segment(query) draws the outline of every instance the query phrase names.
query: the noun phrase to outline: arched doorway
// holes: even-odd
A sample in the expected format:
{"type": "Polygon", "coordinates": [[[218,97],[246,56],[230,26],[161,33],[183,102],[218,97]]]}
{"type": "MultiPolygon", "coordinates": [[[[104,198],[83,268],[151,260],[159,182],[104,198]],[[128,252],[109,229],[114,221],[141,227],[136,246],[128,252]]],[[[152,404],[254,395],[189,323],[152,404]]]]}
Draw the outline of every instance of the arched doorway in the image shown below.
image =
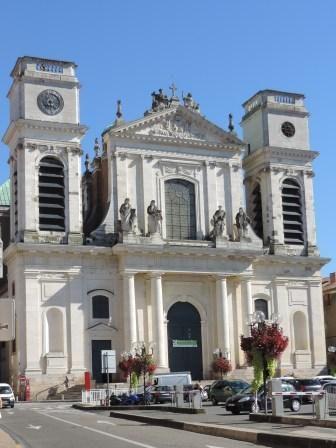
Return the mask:
{"type": "Polygon", "coordinates": [[[177,302],[169,309],[167,317],[168,323],[168,346],[169,366],[171,372],[186,371],[190,371],[193,379],[198,380],[203,379],[202,358],[201,322],[199,313],[195,307],[189,303],[185,302],[177,302]]]}

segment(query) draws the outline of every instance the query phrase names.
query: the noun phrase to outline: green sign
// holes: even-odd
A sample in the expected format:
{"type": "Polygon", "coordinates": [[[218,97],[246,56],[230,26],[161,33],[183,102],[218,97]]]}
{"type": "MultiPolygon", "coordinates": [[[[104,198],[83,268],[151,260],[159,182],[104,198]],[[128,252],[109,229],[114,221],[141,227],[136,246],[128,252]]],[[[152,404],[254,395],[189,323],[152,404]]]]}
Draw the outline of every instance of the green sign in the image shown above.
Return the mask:
{"type": "Polygon", "coordinates": [[[180,340],[174,339],[173,342],[173,347],[189,347],[191,348],[198,347],[197,340],[180,340]]]}

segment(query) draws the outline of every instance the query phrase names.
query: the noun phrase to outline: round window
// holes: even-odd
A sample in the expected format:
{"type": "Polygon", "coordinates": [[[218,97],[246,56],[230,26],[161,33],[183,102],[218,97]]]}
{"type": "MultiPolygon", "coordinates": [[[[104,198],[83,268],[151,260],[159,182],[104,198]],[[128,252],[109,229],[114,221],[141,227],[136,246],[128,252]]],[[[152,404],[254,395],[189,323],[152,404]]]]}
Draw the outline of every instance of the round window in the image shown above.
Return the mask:
{"type": "Polygon", "coordinates": [[[294,136],[295,132],[295,128],[293,124],[290,122],[285,121],[281,126],[282,133],[287,137],[291,137],[294,136]]]}

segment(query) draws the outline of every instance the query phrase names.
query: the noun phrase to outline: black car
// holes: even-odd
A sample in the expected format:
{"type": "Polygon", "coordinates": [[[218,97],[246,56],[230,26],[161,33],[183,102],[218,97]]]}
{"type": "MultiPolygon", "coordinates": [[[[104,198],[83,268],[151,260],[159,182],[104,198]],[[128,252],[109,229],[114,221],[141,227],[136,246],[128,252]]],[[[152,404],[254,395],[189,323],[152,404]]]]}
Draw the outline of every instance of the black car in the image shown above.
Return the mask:
{"type": "MultiPolygon", "coordinates": [[[[257,412],[261,409],[264,409],[265,398],[264,395],[263,387],[260,387],[256,394],[252,389],[250,385],[240,393],[233,396],[227,399],[225,406],[226,410],[234,414],[238,414],[241,412],[257,412]]],[[[301,407],[301,401],[299,396],[295,395],[288,395],[290,396],[283,395],[283,402],[284,408],[290,409],[295,412],[299,411],[301,407]]],[[[288,392],[292,393],[295,392],[294,386],[288,383],[284,382],[282,384],[282,392],[288,392]]],[[[271,398],[267,397],[267,406],[270,410],[271,406],[271,398]]]]}
{"type": "MultiPolygon", "coordinates": [[[[293,385],[296,391],[301,392],[318,392],[322,390],[322,385],[318,379],[311,378],[309,379],[300,379],[297,378],[288,380],[285,381],[293,385]]],[[[302,402],[312,402],[312,395],[304,395],[306,396],[302,396],[302,402]]]]}
{"type": "Polygon", "coordinates": [[[213,383],[210,388],[209,397],[210,401],[212,401],[213,405],[217,405],[220,401],[225,403],[227,399],[233,395],[238,393],[250,385],[244,380],[234,380],[218,380],[213,383]]]}

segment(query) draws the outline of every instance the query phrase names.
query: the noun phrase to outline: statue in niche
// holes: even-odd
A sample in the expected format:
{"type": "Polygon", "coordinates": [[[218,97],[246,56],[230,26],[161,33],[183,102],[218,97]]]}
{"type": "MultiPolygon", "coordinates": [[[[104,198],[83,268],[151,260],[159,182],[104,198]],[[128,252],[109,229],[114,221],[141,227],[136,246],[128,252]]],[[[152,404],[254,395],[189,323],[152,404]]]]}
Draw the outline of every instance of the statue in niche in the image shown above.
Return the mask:
{"type": "Polygon", "coordinates": [[[218,208],[214,214],[211,223],[213,225],[213,229],[211,233],[211,237],[219,237],[223,236],[225,229],[225,218],[226,214],[224,209],[223,209],[221,205],[219,205],[218,208]]]}
{"type": "Polygon", "coordinates": [[[121,222],[121,228],[123,232],[132,232],[134,228],[136,216],[136,209],[132,208],[130,203],[130,199],[129,198],[125,198],[124,202],[121,206],[119,212],[120,212],[121,222]]]}
{"type": "Polygon", "coordinates": [[[243,238],[247,237],[248,233],[248,227],[251,222],[250,218],[247,215],[242,207],[240,207],[238,212],[235,217],[236,225],[238,233],[238,237],[239,239],[243,237],[243,238]]]}
{"type": "Polygon", "coordinates": [[[156,206],[155,201],[156,200],[152,200],[147,208],[148,218],[148,230],[149,234],[161,233],[161,229],[162,215],[161,210],[156,206]]]}

